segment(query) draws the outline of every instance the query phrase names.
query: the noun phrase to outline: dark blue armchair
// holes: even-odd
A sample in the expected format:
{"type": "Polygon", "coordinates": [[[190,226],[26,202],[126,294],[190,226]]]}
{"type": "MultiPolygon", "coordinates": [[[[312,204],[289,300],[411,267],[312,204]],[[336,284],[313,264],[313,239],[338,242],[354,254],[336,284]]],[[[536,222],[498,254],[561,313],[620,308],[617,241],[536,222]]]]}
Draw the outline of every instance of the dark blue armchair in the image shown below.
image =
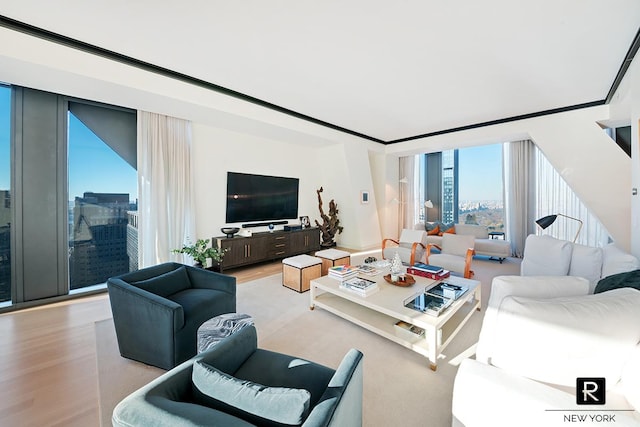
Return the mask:
{"type": "Polygon", "coordinates": [[[202,269],[175,263],[165,263],[108,279],[107,285],[120,354],[124,357],[165,369],[170,369],[195,355],[197,350],[197,328],[207,320],[218,315],[236,311],[236,278],[202,269]]]}
{"type": "Polygon", "coordinates": [[[362,427],[363,409],[363,354],[355,349],[350,349],[335,370],[310,361],[257,347],[257,334],[254,326],[247,326],[206,351],[195,356],[132,393],[117,405],[112,416],[113,427],[143,426],[166,427],[201,427],[205,426],[238,427],[262,426],[267,427],[299,426],[304,427],[362,427]]]}

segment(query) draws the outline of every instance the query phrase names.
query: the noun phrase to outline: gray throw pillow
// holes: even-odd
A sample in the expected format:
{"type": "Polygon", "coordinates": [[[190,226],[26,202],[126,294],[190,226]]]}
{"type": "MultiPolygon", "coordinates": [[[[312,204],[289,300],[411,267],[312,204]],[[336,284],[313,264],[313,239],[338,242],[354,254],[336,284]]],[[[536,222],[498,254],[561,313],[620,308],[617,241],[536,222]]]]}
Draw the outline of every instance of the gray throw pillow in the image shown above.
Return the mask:
{"type": "Polygon", "coordinates": [[[201,361],[196,361],[193,366],[192,380],[194,385],[201,393],[247,413],[279,423],[291,425],[301,425],[309,414],[310,399],[311,395],[308,390],[279,387],[270,387],[245,380],[239,379],[220,371],[213,367],[201,361]]]}

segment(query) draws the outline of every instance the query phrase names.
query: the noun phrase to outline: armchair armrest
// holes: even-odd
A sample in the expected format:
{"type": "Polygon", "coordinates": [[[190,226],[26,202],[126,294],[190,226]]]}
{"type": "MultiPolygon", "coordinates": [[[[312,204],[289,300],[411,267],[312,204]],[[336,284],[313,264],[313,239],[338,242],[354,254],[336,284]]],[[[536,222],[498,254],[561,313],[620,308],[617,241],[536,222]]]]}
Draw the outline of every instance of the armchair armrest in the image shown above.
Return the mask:
{"type": "Polygon", "coordinates": [[[193,288],[202,288],[216,290],[225,292],[231,295],[236,295],[236,278],[234,277],[196,267],[187,266],[187,270],[191,284],[193,288]]]}
{"type": "Polygon", "coordinates": [[[306,427],[335,426],[362,426],[363,370],[362,363],[363,355],[359,350],[351,349],[345,356],[336,370],[319,402],[312,410],[302,426],[306,427]]]}
{"type": "Polygon", "coordinates": [[[434,248],[441,252],[442,250],[440,246],[436,244],[432,243],[428,243],[426,249],[426,260],[428,264],[428,257],[430,256],[432,248],[434,248]]]}
{"type": "Polygon", "coordinates": [[[394,246],[399,246],[399,241],[394,239],[389,238],[385,238],[382,242],[383,260],[384,258],[384,250],[387,246],[387,245],[391,243],[396,245],[394,246]]]}
{"type": "Polygon", "coordinates": [[[466,252],[465,259],[465,264],[464,277],[469,279],[473,277],[474,276],[474,272],[470,269],[472,260],[476,252],[473,248],[469,248],[466,252]]]}
{"type": "MultiPolygon", "coordinates": [[[[113,313],[118,313],[114,318],[118,317],[119,321],[124,325],[153,325],[156,329],[169,328],[173,331],[181,329],[184,325],[184,314],[183,307],[175,302],[132,285],[118,278],[110,278],[107,283],[111,307],[113,313]]],[[[143,331],[146,334],[143,327],[134,329],[143,331]]]]}

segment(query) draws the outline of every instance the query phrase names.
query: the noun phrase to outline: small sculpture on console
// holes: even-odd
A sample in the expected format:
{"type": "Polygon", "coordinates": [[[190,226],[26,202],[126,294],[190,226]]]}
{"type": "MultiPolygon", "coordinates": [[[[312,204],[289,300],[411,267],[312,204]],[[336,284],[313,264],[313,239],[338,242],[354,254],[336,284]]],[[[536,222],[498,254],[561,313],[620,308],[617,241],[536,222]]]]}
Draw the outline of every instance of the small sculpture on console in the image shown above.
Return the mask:
{"type": "Polygon", "coordinates": [[[323,224],[320,224],[316,218],[315,224],[320,228],[322,235],[321,247],[331,247],[336,246],[334,239],[336,232],[339,234],[343,231],[343,227],[339,225],[340,221],[337,217],[338,212],[337,206],[333,199],[329,203],[329,215],[326,214],[323,209],[323,204],[321,194],[323,191],[323,186],[320,189],[316,190],[318,197],[319,209],[323,224]]]}

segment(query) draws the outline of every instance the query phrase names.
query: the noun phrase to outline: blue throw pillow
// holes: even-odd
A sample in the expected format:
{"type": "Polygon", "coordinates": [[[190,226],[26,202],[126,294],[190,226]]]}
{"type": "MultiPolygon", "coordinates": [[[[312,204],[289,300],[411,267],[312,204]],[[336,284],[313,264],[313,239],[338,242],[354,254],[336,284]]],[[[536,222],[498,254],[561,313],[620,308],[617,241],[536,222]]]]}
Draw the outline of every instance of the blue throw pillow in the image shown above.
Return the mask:
{"type": "Polygon", "coordinates": [[[152,293],[166,298],[171,295],[191,287],[191,285],[185,265],[176,269],[152,278],[141,281],[131,283],[131,285],[152,293]]]}
{"type": "Polygon", "coordinates": [[[307,390],[281,387],[270,387],[245,380],[239,379],[220,371],[213,367],[201,361],[196,361],[193,366],[192,379],[194,386],[202,393],[212,398],[245,412],[274,422],[291,425],[301,425],[309,414],[311,393],[307,390]]]}

